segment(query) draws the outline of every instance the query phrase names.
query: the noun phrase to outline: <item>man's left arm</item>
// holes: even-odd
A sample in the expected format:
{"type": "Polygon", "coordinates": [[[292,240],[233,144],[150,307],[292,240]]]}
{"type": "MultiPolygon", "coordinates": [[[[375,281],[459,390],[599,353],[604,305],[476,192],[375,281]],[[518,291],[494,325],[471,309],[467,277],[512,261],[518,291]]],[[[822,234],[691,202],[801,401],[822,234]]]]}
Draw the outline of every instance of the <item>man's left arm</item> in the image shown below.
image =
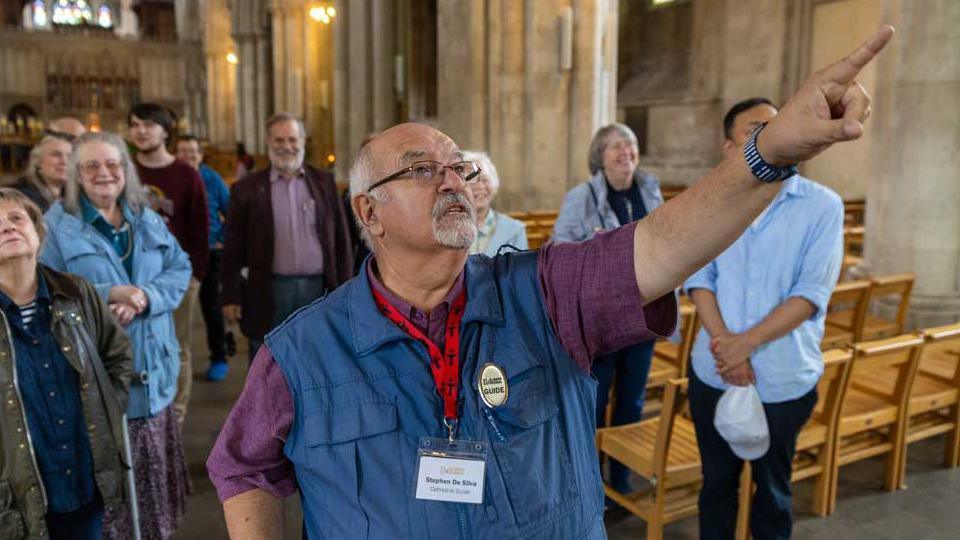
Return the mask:
{"type": "MultiPolygon", "coordinates": [[[[695,271],[718,256],[733,243],[778,193],[781,183],[767,184],[754,177],[743,156],[732,156],[683,193],[661,207],[639,222],[635,230],[635,272],[637,282],[644,299],[650,301],[674,289],[695,271]]],[[[757,147],[760,154],[771,165],[782,167],[810,159],[835,143],[859,138],[863,132],[862,122],[870,115],[869,96],[855,79],[858,73],[892,38],[893,28],[885,25],[855,51],[840,61],[812,75],[758,136],[757,147]]]]}
{"type": "Polygon", "coordinates": [[[786,295],[786,299],[759,323],[742,334],[732,334],[715,339],[710,343],[717,361],[718,370],[723,376],[747,360],[753,351],[763,345],[787,335],[804,322],[826,311],[833,290],[838,278],[843,254],[843,205],[839,198],[831,198],[824,208],[810,210],[820,212],[816,223],[810,230],[805,241],[796,278],[786,295]]]}

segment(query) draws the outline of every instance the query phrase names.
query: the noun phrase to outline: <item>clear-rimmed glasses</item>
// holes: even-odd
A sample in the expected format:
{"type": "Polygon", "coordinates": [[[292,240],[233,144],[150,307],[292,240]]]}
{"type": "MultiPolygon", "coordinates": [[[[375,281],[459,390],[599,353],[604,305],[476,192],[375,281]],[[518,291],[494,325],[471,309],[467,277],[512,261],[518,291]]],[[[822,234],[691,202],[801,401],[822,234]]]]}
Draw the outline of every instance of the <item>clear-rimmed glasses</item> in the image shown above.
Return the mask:
{"type": "Polygon", "coordinates": [[[389,182],[398,179],[410,179],[418,185],[429,185],[442,183],[447,168],[452,171],[466,183],[473,183],[478,179],[481,170],[475,162],[467,161],[462,161],[447,165],[436,161],[428,160],[414,162],[409,166],[386,177],[372,184],[367,190],[368,192],[389,182]]]}
{"type": "Polygon", "coordinates": [[[93,176],[97,174],[101,167],[105,167],[110,174],[115,176],[120,174],[123,166],[122,161],[114,160],[108,160],[104,162],[93,160],[78,164],[79,170],[86,176],[93,176]]]}

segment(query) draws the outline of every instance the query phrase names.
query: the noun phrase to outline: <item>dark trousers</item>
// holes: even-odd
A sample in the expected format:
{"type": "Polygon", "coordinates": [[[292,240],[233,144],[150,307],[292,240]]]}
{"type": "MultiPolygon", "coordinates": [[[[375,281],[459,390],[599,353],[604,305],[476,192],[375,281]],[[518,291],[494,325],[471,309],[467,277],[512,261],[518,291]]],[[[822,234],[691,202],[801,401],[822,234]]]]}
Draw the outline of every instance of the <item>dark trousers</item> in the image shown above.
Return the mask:
{"type": "MultiPolygon", "coordinates": [[[[598,383],[598,395],[596,413],[598,427],[604,426],[604,417],[609,398],[610,388],[616,373],[616,400],[611,424],[615,426],[638,422],[641,418],[647,380],[651,364],[655,341],[650,341],[637,344],[620,350],[608,355],[597,357],[592,364],[592,372],[598,383]]],[[[611,459],[609,481],[617,490],[628,488],[629,470],[619,462],[611,459]]]]}
{"type": "Polygon", "coordinates": [[[94,500],[71,512],[55,514],[51,513],[46,516],[46,519],[50,540],[100,540],[102,535],[104,512],[104,506],[100,495],[96,494],[94,500]]]}
{"type": "Polygon", "coordinates": [[[210,249],[207,271],[199,291],[199,298],[206,329],[208,347],[211,361],[226,361],[225,338],[225,326],[220,298],[221,282],[221,264],[222,250],[216,250],[210,249]]]}
{"type": "MultiPolygon", "coordinates": [[[[324,295],[326,291],[323,275],[305,276],[286,276],[274,274],[271,284],[274,307],[273,327],[275,327],[281,323],[297,310],[305,306],[324,295]]],[[[263,343],[263,336],[258,339],[250,338],[250,346],[249,357],[251,363],[258,349],[263,343]]]]}
{"type": "MultiPolygon", "coordinates": [[[[763,404],[770,435],[770,447],[765,456],[751,462],[753,480],[756,486],[750,513],[750,529],[754,539],[790,539],[792,527],[792,505],[791,474],[798,433],[810,417],[817,402],[817,392],[815,388],[797,400],[763,404]]],[[[739,482],[744,460],[736,456],[714,426],[715,408],[723,392],[701,382],[691,370],[689,380],[689,403],[702,461],[703,485],[699,498],[699,527],[701,539],[734,539],[736,526],[739,482]]]]}

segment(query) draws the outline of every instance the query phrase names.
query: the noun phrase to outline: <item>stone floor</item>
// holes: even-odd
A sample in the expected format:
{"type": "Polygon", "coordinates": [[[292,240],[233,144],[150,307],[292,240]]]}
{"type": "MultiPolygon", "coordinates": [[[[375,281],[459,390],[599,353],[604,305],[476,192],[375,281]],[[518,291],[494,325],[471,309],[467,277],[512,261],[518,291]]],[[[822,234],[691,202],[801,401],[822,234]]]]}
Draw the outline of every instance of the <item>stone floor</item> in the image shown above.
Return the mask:
{"type": "MultiPolygon", "coordinates": [[[[794,502],[796,511],[795,538],[898,540],[960,539],[960,470],[941,469],[942,439],[938,438],[911,446],[906,490],[894,493],[883,492],[881,488],[882,462],[872,460],[845,467],[841,472],[837,510],[833,516],[822,519],[812,516],[808,511],[812,483],[804,482],[797,485],[794,502]]],[[[228,538],[221,508],[205,472],[204,463],[220,427],[242,387],[246,371],[246,351],[241,349],[226,382],[214,384],[206,382],[203,377],[207,364],[206,348],[201,337],[194,346],[195,371],[193,395],[186,423],[185,442],[188,464],[195,491],[188,499],[186,517],[175,538],[179,540],[217,540],[228,538]]],[[[610,539],[644,538],[646,525],[639,519],[622,512],[610,512],[606,517],[610,539]]],[[[697,539],[697,519],[689,518],[665,527],[665,537],[669,539],[697,539]]],[[[287,539],[299,539],[300,514],[295,501],[291,501],[287,506],[287,539]]],[[[198,327],[197,336],[204,336],[198,327]]]]}

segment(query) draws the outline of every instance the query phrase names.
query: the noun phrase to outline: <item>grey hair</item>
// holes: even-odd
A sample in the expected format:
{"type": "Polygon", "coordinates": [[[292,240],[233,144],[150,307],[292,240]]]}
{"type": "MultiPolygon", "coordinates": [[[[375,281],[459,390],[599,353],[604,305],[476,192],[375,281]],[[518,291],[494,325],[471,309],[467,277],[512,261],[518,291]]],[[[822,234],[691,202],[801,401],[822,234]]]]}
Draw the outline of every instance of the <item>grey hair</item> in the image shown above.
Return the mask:
{"type": "Polygon", "coordinates": [[[23,172],[23,176],[27,184],[37,191],[47,202],[52,204],[56,200],[50,196],[50,189],[47,185],[45,180],[41,177],[39,171],[46,145],[52,142],[59,142],[57,141],[69,142],[62,138],[50,135],[41,138],[39,142],[31,148],[27,164],[23,172]]]}
{"type": "MultiPolygon", "coordinates": [[[[385,190],[367,192],[370,186],[377,181],[376,175],[377,173],[373,158],[373,154],[368,145],[377,135],[372,135],[365,140],[358,153],[348,173],[350,185],[350,192],[351,212],[353,199],[359,195],[365,193],[376,202],[385,203],[390,200],[385,190]]],[[[375,251],[372,239],[360,217],[356,213],[352,212],[362,240],[371,252],[375,251]]]]}
{"type": "Polygon", "coordinates": [[[492,191],[495,192],[499,189],[500,181],[498,173],[488,153],[481,151],[467,150],[462,152],[464,161],[475,161],[481,170],[481,176],[486,177],[489,181],[492,191]]]}
{"type": "Polygon", "coordinates": [[[620,123],[612,123],[599,129],[595,134],[590,144],[589,151],[589,169],[592,176],[603,169],[603,155],[608,144],[608,141],[611,135],[618,134],[626,138],[636,147],[638,146],[638,140],[636,135],[631,128],[624,124],[620,123]]]}
{"type": "Polygon", "coordinates": [[[68,164],[68,179],[64,188],[63,207],[70,214],[79,215],[80,210],[79,197],[82,190],[80,183],[79,158],[80,150],[84,145],[94,143],[104,143],[110,145],[118,151],[121,161],[125,182],[123,192],[121,196],[134,213],[139,213],[142,207],[147,206],[147,198],[126,145],[120,137],[112,133],[106,132],[88,132],[75,139],[74,146],[68,164]]]}
{"type": "Polygon", "coordinates": [[[270,130],[275,124],[292,121],[296,123],[302,138],[306,139],[307,133],[305,127],[301,119],[292,113],[286,112],[280,112],[271,116],[266,123],[266,129],[269,135],[270,130]]]}

